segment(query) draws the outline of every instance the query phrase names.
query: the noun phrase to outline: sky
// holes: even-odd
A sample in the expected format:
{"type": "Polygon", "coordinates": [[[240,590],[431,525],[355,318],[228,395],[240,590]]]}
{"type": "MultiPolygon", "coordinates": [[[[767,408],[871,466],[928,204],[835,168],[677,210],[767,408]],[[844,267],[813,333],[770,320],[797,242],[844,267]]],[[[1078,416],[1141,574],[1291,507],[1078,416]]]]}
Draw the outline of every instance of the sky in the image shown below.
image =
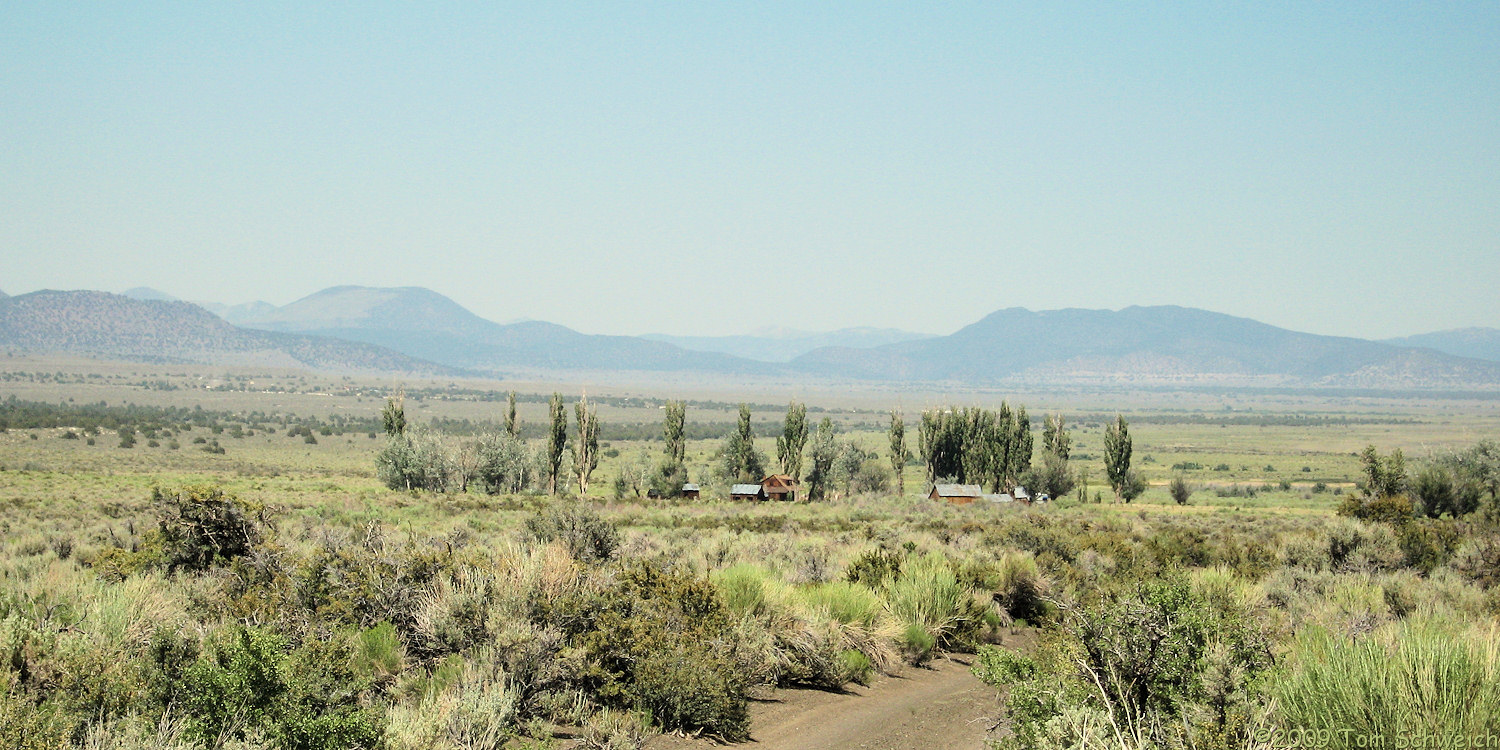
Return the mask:
{"type": "Polygon", "coordinates": [[[426,286],[493,320],[544,319],[591,333],[732,334],[772,325],[813,331],[867,325],[946,334],[997,309],[1177,304],[1236,314],[1301,331],[1377,338],[1500,321],[1500,3],[961,3],[79,3],[11,1],[0,5],[0,288],[10,295],[40,289],[153,287],[189,300],[286,303],[332,285],[426,286]]]}

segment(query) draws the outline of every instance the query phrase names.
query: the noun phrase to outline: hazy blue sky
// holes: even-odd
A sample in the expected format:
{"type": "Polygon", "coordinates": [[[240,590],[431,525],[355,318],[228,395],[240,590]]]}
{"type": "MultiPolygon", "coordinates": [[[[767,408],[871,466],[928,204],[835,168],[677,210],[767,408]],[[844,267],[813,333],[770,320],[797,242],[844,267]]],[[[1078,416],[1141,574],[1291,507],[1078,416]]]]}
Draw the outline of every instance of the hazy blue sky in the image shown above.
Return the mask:
{"type": "Polygon", "coordinates": [[[726,3],[469,5],[338,3],[10,3],[0,4],[0,289],[154,287],[193,300],[286,302],[333,284],[429,286],[491,319],[544,318],[590,332],[731,333],[771,324],[814,329],[868,324],[946,333],[1000,307],[1111,307],[1167,303],[1203,307],[1321,333],[1382,336],[1500,321],[1500,4],[1262,2],[1108,5],[726,3]]]}

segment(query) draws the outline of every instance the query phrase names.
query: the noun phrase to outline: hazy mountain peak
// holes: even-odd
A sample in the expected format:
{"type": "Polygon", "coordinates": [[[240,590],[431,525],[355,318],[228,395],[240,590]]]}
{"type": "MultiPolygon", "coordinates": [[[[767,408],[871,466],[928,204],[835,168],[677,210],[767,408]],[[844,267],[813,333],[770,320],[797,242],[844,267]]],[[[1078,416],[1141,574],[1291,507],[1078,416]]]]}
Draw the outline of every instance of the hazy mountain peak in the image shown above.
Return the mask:
{"type": "Polygon", "coordinates": [[[498,325],[480,318],[446,296],[422,287],[369,287],[348,285],[328,288],[246,320],[245,325],[274,330],[307,332],[346,329],[379,328],[408,331],[471,333],[490,329],[498,325]]]}
{"type": "Polygon", "coordinates": [[[143,286],[139,286],[123,291],[120,296],[142,301],[181,301],[175,297],[159,290],[149,287],[143,286]]]}

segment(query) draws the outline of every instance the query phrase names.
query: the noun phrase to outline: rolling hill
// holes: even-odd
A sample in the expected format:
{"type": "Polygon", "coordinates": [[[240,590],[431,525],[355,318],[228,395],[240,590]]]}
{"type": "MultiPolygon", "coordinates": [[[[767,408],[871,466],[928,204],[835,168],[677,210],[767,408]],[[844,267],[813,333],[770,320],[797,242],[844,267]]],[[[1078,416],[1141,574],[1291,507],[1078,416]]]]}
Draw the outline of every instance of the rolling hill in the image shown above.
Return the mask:
{"type": "Polygon", "coordinates": [[[239,329],[198,306],[180,301],[143,300],[103,292],[45,290],[0,300],[0,346],[19,350],[67,352],[145,360],[304,367],[328,370],[452,374],[454,370],[369,344],[310,336],[239,329]]]}
{"type": "Polygon", "coordinates": [[[587,370],[693,371],[746,374],[770,372],[769,365],[716,353],[691,352],[671,344],[625,336],[587,335],[559,325],[537,321],[500,324],[479,317],[443,295],[420,287],[380,288],[345,286],[326,289],[243,322],[246,327],[282,332],[318,335],[380,345],[415,357],[455,367],[478,370],[502,370],[520,368],[587,370]]]}
{"type": "Polygon", "coordinates": [[[813,332],[782,329],[766,329],[750,335],[722,336],[674,336],[662,334],[647,334],[640,337],[649,340],[663,342],[694,351],[715,352],[766,362],[786,363],[807,352],[826,347],[841,347],[867,349],[894,343],[931,338],[932,335],[887,328],[854,327],[827,332],[813,332]]]}
{"type": "Polygon", "coordinates": [[[1299,333],[1242,318],[1190,308],[1162,306],[1128,308],[1118,311],[1071,309],[1037,312],[1016,308],[997,311],[949,336],[892,344],[865,350],[837,347],[816,350],[793,360],[792,366],[804,372],[868,379],[942,381],[983,384],[1045,380],[1050,382],[1239,383],[1383,388],[1390,387],[1460,387],[1500,385],[1500,365],[1419,349],[1404,348],[1366,340],[1299,333]]]}
{"type": "Polygon", "coordinates": [[[1500,362],[1500,329],[1483,327],[1454,329],[1385,340],[1388,344],[1405,347],[1422,347],[1457,356],[1500,362]]]}

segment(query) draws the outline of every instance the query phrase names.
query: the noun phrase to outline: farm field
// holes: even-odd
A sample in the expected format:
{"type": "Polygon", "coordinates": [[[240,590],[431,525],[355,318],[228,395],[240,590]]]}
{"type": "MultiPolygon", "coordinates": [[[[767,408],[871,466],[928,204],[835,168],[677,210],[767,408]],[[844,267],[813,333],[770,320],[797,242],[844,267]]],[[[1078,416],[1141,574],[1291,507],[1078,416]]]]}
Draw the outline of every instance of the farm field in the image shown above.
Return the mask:
{"type": "MultiPolygon", "coordinates": [[[[772,385],[690,384],[651,392],[636,385],[587,386],[600,420],[599,460],[586,497],[546,495],[534,474],[515,492],[392,490],[377,471],[387,399],[401,390],[408,430],[456,444],[502,428],[508,392],[516,392],[521,442],[540,451],[554,389],[571,405],[585,388],[530,381],[412,381],[66,359],[8,358],[0,377],[6,428],[0,435],[0,739],[6,747],[671,747],[759,738],[753,718],[776,689],[883,694],[955,653],[994,693],[986,740],[1006,749],[1072,746],[1109,735],[1126,747],[1291,747],[1306,733],[1354,726],[1364,734],[1324,737],[1331,748],[1422,731],[1477,738],[1499,732],[1500,660],[1493,649],[1500,550],[1492,491],[1470,514],[1424,516],[1409,503],[1395,518],[1368,486],[1364,447],[1406,453],[1406,475],[1500,435],[1500,400],[1484,395],[1121,391],[894,393],[835,384],[792,391],[772,385]],[[1080,487],[1049,504],[949,504],[926,499],[929,478],[919,457],[873,491],[835,480],[822,501],[731,503],[716,455],[748,403],[758,451],[774,465],[787,402],[795,399],[872,461],[887,454],[890,410],[902,411],[914,455],[920,412],[933,407],[1026,405],[1040,437],[1042,415],[1063,414],[1080,487]],[[663,403],[686,402],[684,469],[704,489],[701,501],[646,497],[640,477],[661,460],[663,403]],[[1117,503],[1106,477],[1104,434],[1118,413],[1129,422],[1143,494],[1117,503]],[[1435,685],[1426,707],[1372,714],[1402,679],[1426,680],[1437,667],[1467,670],[1465,681],[1435,685]],[[1341,690],[1309,691],[1332,673],[1350,676],[1341,690]],[[1185,505],[1170,496],[1174,477],[1193,489],[1185,505]],[[1163,644],[1158,661],[1139,660],[1146,642],[1163,644]]],[[[852,725],[838,736],[882,748],[919,747],[932,726],[909,737],[865,737],[852,725]]],[[[915,732],[876,722],[869,732],[915,732]]],[[[825,711],[858,715],[846,700],[825,711]]]]}

